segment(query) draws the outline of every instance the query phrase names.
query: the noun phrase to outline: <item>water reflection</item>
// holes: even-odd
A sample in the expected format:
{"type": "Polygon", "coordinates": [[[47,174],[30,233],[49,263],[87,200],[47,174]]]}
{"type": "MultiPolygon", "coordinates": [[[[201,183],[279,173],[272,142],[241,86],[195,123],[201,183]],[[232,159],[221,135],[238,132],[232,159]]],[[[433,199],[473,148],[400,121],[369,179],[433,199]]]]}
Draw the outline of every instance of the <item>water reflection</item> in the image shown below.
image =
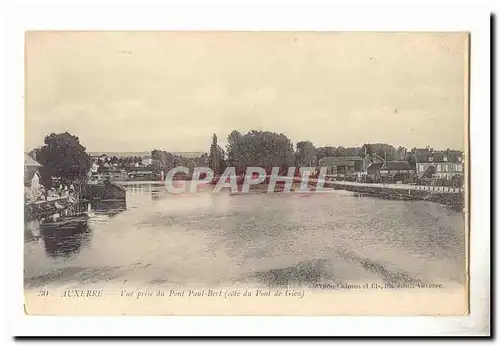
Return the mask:
{"type": "Polygon", "coordinates": [[[83,226],[67,229],[44,229],[41,233],[47,255],[54,258],[68,258],[77,255],[84,246],[89,243],[92,233],[88,226],[83,226]]]}
{"type": "MultiPolygon", "coordinates": [[[[89,244],[92,237],[92,230],[90,225],[67,229],[45,229],[39,233],[44,244],[46,254],[52,258],[68,258],[76,256],[84,248],[89,244]]],[[[117,215],[126,209],[126,203],[114,201],[112,202],[100,202],[96,203],[91,206],[91,223],[100,217],[97,216],[102,215],[108,219],[117,215]]],[[[26,231],[29,228],[25,228],[26,234],[26,238],[30,240],[37,240],[36,232],[32,231],[26,231]]]]}
{"type": "Polygon", "coordinates": [[[35,241],[39,239],[40,233],[40,221],[36,220],[25,223],[24,228],[24,242],[27,243],[35,241]]]}
{"type": "Polygon", "coordinates": [[[151,198],[153,201],[157,201],[161,200],[161,195],[159,191],[152,191],[151,194],[151,198]]]}
{"type": "Polygon", "coordinates": [[[91,208],[94,213],[99,214],[104,214],[110,217],[110,218],[117,215],[118,214],[127,209],[125,201],[112,201],[110,202],[97,202],[91,205],[91,208]]]}
{"type": "MultiPolygon", "coordinates": [[[[65,268],[83,268],[93,273],[97,271],[105,272],[111,267],[127,268],[119,279],[141,282],[192,284],[233,283],[256,284],[269,287],[300,286],[312,286],[323,283],[347,283],[358,280],[378,280],[392,283],[452,281],[464,283],[464,216],[433,203],[396,201],[357,197],[339,191],[329,194],[234,194],[223,192],[215,194],[202,190],[196,194],[169,194],[161,184],[138,186],[134,184],[127,187],[127,203],[103,202],[92,204],[88,228],[79,230],[46,232],[42,235],[43,241],[27,242],[25,246],[25,274],[28,281],[49,274],[58,273],[65,268]],[[66,258],[60,262],[54,258],[66,258]]],[[[96,275],[95,280],[104,280],[103,275],[96,275]]]]}

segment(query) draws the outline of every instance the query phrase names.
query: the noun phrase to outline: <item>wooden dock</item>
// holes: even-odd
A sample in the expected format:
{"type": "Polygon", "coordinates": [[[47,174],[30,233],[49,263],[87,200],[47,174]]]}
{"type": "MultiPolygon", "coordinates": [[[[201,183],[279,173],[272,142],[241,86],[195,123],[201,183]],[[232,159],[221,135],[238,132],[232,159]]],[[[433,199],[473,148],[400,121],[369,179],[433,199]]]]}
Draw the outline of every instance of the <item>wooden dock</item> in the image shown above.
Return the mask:
{"type": "Polygon", "coordinates": [[[28,222],[36,220],[41,220],[56,214],[67,214],[70,209],[77,211],[87,211],[89,201],[84,199],[78,199],[77,197],[67,196],[63,196],[65,197],[50,198],[46,200],[42,200],[25,203],[25,222],[28,222]]]}

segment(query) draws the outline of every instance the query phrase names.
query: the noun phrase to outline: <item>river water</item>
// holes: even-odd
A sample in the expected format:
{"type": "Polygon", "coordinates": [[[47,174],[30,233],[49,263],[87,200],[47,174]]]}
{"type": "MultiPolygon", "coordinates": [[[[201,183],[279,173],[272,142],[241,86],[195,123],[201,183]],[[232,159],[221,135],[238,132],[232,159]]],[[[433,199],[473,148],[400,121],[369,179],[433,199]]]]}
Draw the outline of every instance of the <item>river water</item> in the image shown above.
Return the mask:
{"type": "Polygon", "coordinates": [[[344,191],[317,194],[281,193],[268,194],[264,193],[232,194],[227,190],[215,195],[208,186],[194,194],[169,194],[162,185],[149,184],[127,186],[127,204],[125,210],[116,205],[94,208],[87,228],[67,232],[40,233],[35,230],[25,230],[24,279],[26,288],[72,284],[137,283],[143,285],[164,285],[172,287],[193,286],[249,285],[273,287],[280,286],[362,282],[378,282],[395,284],[436,283],[463,285],[465,281],[465,223],[463,214],[434,203],[419,201],[392,201],[360,196],[344,191]]]}

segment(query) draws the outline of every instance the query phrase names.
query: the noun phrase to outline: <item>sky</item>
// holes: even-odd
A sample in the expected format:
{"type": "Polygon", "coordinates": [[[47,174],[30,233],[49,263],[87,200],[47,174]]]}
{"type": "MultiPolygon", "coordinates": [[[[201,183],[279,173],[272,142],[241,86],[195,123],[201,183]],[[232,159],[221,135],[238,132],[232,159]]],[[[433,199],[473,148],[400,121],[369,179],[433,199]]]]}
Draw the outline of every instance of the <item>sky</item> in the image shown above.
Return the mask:
{"type": "Polygon", "coordinates": [[[45,135],[67,131],[77,136],[88,151],[147,151],[159,149],[175,152],[208,151],[214,133],[218,136],[220,145],[225,146],[227,135],[232,131],[264,130],[286,134],[294,143],[307,139],[317,146],[360,146],[366,143],[388,143],[396,146],[464,149],[466,109],[467,34],[457,33],[222,32],[27,32],[26,37],[25,80],[25,151],[42,145],[45,135]]]}

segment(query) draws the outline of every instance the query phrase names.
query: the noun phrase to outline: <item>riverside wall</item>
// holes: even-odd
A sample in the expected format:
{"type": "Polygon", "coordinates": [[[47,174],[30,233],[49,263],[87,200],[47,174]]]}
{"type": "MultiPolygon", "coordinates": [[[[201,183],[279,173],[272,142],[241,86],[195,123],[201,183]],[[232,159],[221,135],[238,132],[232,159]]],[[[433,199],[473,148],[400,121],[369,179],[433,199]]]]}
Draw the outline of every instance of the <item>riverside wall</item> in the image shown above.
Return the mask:
{"type": "Polygon", "coordinates": [[[395,185],[385,185],[385,186],[366,184],[351,184],[335,181],[337,182],[327,182],[324,187],[332,187],[333,189],[350,191],[374,197],[395,200],[420,200],[433,202],[442,204],[457,210],[461,211],[465,208],[464,197],[464,193],[463,189],[453,189],[437,187],[421,187],[417,186],[407,187],[403,187],[395,185]]]}

